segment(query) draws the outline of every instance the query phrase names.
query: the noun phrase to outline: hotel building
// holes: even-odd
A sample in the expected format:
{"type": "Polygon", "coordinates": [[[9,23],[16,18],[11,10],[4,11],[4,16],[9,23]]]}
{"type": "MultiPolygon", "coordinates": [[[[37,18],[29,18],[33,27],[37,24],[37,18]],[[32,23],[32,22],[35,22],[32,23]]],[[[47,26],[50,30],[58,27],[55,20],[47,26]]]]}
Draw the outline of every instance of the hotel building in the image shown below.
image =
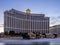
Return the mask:
{"type": "Polygon", "coordinates": [[[9,10],[8,10],[4,12],[4,32],[8,32],[9,34],[10,31],[14,31],[16,33],[21,33],[19,32],[23,33],[36,32],[45,33],[49,33],[49,17],[45,17],[45,14],[36,14],[30,13],[30,10],[28,9],[27,8],[26,13],[24,12],[13,9],[9,10]]]}

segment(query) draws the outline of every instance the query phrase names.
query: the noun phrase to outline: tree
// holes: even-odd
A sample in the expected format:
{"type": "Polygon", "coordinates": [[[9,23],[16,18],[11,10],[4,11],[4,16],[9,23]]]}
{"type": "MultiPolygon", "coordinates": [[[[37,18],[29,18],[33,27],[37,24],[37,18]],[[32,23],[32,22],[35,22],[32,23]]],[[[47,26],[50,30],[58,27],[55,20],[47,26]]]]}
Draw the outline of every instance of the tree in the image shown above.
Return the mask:
{"type": "Polygon", "coordinates": [[[10,31],[9,34],[10,35],[12,36],[16,34],[15,33],[14,31],[10,31]]]}
{"type": "Polygon", "coordinates": [[[45,33],[41,34],[45,36],[43,37],[46,38],[46,34],[45,33]]]}
{"type": "Polygon", "coordinates": [[[40,32],[36,32],[36,38],[40,38],[41,36],[40,37],[40,32]]]}
{"type": "Polygon", "coordinates": [[[57,34],[53,34],[55,39],[56,37],[57,39],[57,34]]]}
{"type": "Polygon", "coordinates": [[[23,33],[22,35],[23,39],[30,39],[30,38],[28,34],[29,33],[23,33]]]}
{"type": "Polygon", "coordinates": [[[22,33],[20,31],[19,35],[22,36],[22,33]]]}
{"type": "Polygon", "coordinates": [[[6,32],[4,32],[5,35],[9,35],[8,34],[7,30],[6,32]]]}

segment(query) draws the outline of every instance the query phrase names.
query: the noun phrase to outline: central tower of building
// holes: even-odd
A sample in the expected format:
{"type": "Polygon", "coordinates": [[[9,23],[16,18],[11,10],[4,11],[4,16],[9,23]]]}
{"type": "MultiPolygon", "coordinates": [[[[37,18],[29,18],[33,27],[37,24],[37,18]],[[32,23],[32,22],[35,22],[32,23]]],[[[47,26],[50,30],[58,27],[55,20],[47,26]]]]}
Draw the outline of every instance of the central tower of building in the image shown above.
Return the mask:
{"type": "Polygon", "coordinates": [[[30,9],[27,9],[26,12],[26,14],[30,14],[30,9]]]}

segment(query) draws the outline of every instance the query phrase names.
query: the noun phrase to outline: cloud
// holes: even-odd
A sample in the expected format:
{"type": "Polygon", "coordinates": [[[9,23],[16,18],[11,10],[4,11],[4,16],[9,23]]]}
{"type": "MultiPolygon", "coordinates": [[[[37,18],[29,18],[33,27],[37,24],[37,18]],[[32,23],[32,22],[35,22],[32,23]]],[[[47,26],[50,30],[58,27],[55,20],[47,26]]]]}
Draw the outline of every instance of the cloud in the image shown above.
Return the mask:
{"type": "Polygon", "coordinates": [[[0,24],[0,27],[4,27],[4,24],[0,24]]]}
{"type": "Polygon", "coordinates": [[[58,17],[50,17],[50,26],[56,25],[60,24],[60,16],[56,16],[58,17]]]}
{"type": "Polygon", "coordinates": [[[0,33],[3,32],[4,32],[4,24],[0,24],[0,33]]]}

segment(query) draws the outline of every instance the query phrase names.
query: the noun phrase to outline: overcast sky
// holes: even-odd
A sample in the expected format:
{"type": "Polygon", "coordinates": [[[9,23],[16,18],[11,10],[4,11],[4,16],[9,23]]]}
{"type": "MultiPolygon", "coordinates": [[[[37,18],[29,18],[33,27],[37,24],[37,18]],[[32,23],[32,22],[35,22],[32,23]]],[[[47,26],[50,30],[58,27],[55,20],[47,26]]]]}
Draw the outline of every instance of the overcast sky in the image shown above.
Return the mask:
{"type": "MultiPolygon", "coordinates": [[[[12,9],[13,7],[14,9],[19,10],[25,12],[26,9],[28,9],[28,8],[31,10],[32,13],[39,13],[40,14],[41,13],[45,14],[47,16],[50,17],[50,26],[57,25],[60,24],[60,0],[0,0],[0,26],[2,24],[3,25],[4,24],[4,12],[5,10],[9,10],[12,9]]],[[[2,27],[3,27],[3,26],[2,27]]],[[[1,28],[1,27],[0,27],[1,28]]]]}

